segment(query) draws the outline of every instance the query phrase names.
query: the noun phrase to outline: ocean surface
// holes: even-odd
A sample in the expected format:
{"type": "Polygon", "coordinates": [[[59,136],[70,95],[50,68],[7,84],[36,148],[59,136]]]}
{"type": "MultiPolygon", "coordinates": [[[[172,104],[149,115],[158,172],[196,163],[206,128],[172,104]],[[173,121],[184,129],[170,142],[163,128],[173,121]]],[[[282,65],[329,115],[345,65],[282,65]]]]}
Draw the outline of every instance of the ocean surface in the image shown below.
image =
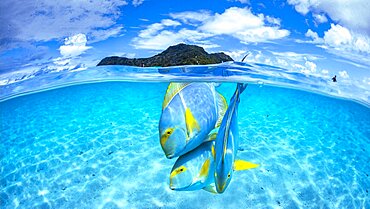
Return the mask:
{"type": "Polygon", "coordinates": [[[112,66],[98,67],[81,71],[52,73],[38,76],[1,86],[0,99],[1,132],[0,139],[0,208],[213,208],[370,208],[370,119],[369,96],[366,90],[352,84],[334,83],[328,78],[305,75],[266,65],[238,63],[225,63],[219,65],[160,68],[138,68],[122,66],[112,66]],[[164,94],[170,81],[223,82],[217,89],[229,101],[236,87],[236,82],[250,83],[240,99],[238,119],[240,140],[238,158],[261,164],[258,168],[234,173],[231,183],[224,194],[214,194],[204,191],[173,191],[169,189],[169,175],[175,159],[167,160],[160,146],[158,128],[164,94]]]}

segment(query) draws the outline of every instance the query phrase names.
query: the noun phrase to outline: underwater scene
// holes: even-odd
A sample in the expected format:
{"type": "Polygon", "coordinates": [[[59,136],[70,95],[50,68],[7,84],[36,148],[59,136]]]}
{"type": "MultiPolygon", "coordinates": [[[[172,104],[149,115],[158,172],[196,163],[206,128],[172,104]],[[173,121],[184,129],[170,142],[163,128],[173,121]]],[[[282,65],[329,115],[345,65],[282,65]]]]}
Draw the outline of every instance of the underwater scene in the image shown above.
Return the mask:
{"type": "MultiPolygon", "coordinates": [[[[236,158],[259,164],[256,168],[233,172],[229,186],[221,193],[199,190],[208,185],[194,186],[192,191],[173,191],[177,187],[187,190],[171,171],[178,158],[167,159],[162,144],[160,126],[164,102],[169,90],[169,82],[159,82],[105,81],[67,86],[4,100],[0,104],[2,121],[1,126],[1,201],[5,208],[152,208],[201,208],[207,202],[207,208],[365,208],[369,205],[370,175],[370,122],[370,108],[357,102],[296,89],[250,82],[239,96],[238,114],[236,120],[239,135],[236,158]]],[[[181,91],[192,88],[202,89],[207,83],[223,96],[229,108],[233,105],[229,102],[237,87],[236,82],[211,83],[207,82],[183,82],[178,84],[188,84],[181,91]]],[[[179,71],[182,67],[151,69],[165,72],[160,78],[165,80],[168,73],[179,71]]],[[[224,73],[213,78],[222,77],[233,66],[224,64],[211,71],[224,73]]],[[[183,94],[183,99],[193,99],[198,101],[207,96],[194,94],[190,98],[183,94]]],[[[189,71],[203,69],[208,66],[185,66],[189,71]]],[[[206,177],[213,178],[215,169],[210,165],[206,177]]],[[[131,67],[115,67],[119,73],[131,67]]],[[[140,68],[130,68],[140,76],[140,68]]],[[[206,107],[199,104],[199,111],[206,111],[206,107]]],[[[21,83],[15,83],[16,88],[23,89],[21,83]]],[[[71,72],[64,77],[74,78],[71,72]]],[[[32,81],[22,83],[32,86],[32,81]]],[[[167,105],[174,105],[175,98],[167,105]]],[[[200,152],[201,156],[208,154],[200,152]]]]}
{"type": "Polygon", "coordinates": [[[366,0],[349,1],[339,0],[276,0],[272,1],[250,0],[99,0],[51,1],[1,0],[0,8],[0,209],[42,209],[48,208],[125,209],[250,209],[270,208],[285,209],[370,209],[370,3],[366,0]]]}

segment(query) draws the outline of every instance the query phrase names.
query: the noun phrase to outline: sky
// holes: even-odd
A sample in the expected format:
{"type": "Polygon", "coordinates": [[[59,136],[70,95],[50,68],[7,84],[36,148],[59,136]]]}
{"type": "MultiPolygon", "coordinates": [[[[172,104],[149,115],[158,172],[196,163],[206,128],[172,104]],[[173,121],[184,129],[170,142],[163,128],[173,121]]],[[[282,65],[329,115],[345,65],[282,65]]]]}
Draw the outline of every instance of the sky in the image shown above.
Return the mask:
{"type": "Polygon", "coordinates": [[[123,56],[131,58],[150,57],[177,43],[195,44],[204,47],[208,53],[223,51],[239,62],[245,54],[250,53],[246,61],[268,64],[307,74],[321,76],[328,79],[337,74],[338,81],[351,82],[370,88],[370,0],[282,0],[263,1],[249,0],[189,0],[185,1],[173,0],[80,0],[60,1],[40,0],[36,1],[24,0],[1,0],[0,5],[0,80],[41,71],[49,72],[65,70],[80,70],[95,65],[106,56],[123,56]]]}

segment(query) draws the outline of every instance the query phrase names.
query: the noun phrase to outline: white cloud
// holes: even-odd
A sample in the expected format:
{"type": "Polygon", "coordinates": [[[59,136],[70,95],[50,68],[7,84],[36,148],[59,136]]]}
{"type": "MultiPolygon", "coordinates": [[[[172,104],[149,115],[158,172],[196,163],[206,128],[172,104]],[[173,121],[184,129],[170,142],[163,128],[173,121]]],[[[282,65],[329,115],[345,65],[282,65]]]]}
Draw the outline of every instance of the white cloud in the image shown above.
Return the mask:
{"type": "Polygon", "coordinates": [[[278,56],[285,59],[293,61],[298,61],[315,60],[322,59],[322,57],[320,56],[314,55],[312,54],[298,53],[290,51],[284,52],[280,52],[270,51],[274,56],[278,56]]]}
{"type": "Polygon", "coordinates": [[[114,0],[102,1],[98,0],[84,1],[53,1],[45,0],[31,1],[21,0],[17,1],[7,0],[2,0],[0,3],[0,22],[6,23],[6,29],[3,28],[3,33],[0,33],[0,43],[12,41],[24,42],[31,41],[48,41],[54,39],[58,39],[80,33],[88,35],[91,40],[95,39],[93,31],[103,31],[108,30],[112,27],[123,27],[115,24],[120,14],[120,7],[127,4],[124,0],[114,0]]]}
{"type": "Polygon", "coordinates": [[[201,30],[209,32],[215,34],[232,34],[254,28],[258,28],[264,25],[264,19],[263,15],[256,16],[251,13],[249,9],[243,8],[231,7],[221,14],[216,13],[212,18],[206,21],[204,25],[200,27],[201,30]]]}
{"type": "Polygon", "coordinates": [[[89,40],[90,43],[92,43],[108,39],[110,37],[115,37],[120,35],[123,29],[123,26],[118,26],[107,29],[95,30],[94,30],[90,32],[90,37],[94,38],[91,41],[89,40]]]}
{"type": "Polygon", "coordinates": [[[323,1],[317,0],[288,0],[288,3],[295,6],[295,9],[300,13],[304,15],[311,11],[315,15],[324,13],[328,16],[333,20],[344,26],[353,30],[360,31],[366,33],[370,35],[370,4],[368,0],[353,0],[349,1],[339,0],[327,0],[323,1]]]}
{"type": "Polygon", "coordinates": [[[352,31],[347,28],[337,24],[331,24],[331,28],[324,32],[324,37],[319,37],[317,33],[310,30],[310,28],[305,35],[313,40],[311,41],[302,41],[304,42],[313,43],[317,44],[317,46],[327,50],[329,52],[338,56],[347,58],[355,65],[361,66],[360,62],[366,65],[370,62],[370,37],[352,31]]]}
{"type": "Polygon", "coordinates": [[[262,51],[257,50],[255,51],[248,51],[249,54],[248,55],[245,59],[245,62],[250,63],[261,63],[266,64],[273,65],[277,66],[275,61],[275,57],[270,57],[263,53],[262,51]]]}
{"type": "Polygon", "coordinates": [[[181,42],[181,37],[176,34],[176,33],[169,31],[161,31],[160,33],[152,36],[148,36],[144,37],[147,39],[134,39],[133,41],[135,42],[134,47],[144,49],[152,49],[159,50],[164,49],[171,45],[181,42]]]}
{"type": "Polygon", "coordinates": [[[323,23],[328,21],[326,16],[324,15],[326,14],[313,14],[314,19],[319,23],[323,23]]]}
{"type": "Polygon", "coordinates": [[[162,23],[155,23],[150,25],[144,30],[140,31],[139,36],[141,38],[150,38],[155,35],[157,35],[159,31],[160,31],[166,27],[174,26],[178,26],[182,24],[177,21],[176,21],[168,19],[165,19],[160,22],[162,23]]]}
{"type": "Polygon", "coordinates": [[[90,48],[92,47],[86,46],[87,41],[86,36],[85,34],[76,34],[76,35],[69,37],[65,39],[64,45],[60,46],[59,50],[60,50],[61,55],[64,57],[74,57],[79,55],[90,48]]]}
{"type": "Polygon", "coordinates": [[[289,35],[289,31],[285,30],[279,30],[278,28],[272,27],[260,27],[260,28],[244,30],[235,34],[234,37],[239,39],[244,42],[242,43],[247,43],[266,42],[271,40],[280,39],[285,37],[289,35]]]}
{"type": "Polygon", "coordinates": [[[329,71],[324,69],[320,72],[324,74],[329,74],[329,71]]]}
{"type": "Polygon", "coordinates": [[[239,2],[243,4],[250,4],[250,1],[248,0],[227,0],[231,2],[233,1],[235,2],[239,2]]]}
{"type": "Polygon", "coordinates": [[[266,16],[266,20],[267,22],[272,24],[275,25],[280,26],[281,22],[282,21],[278,18],[270,17],[271,16],[266,16]]]}
{"type": "Polygon", "coordinates": [[[46,46],[41,46],[43,45],[36,46],[30,43],[22,45],[23,49],[19,49],[20,53],[1,53],[0,51],[0,74],[9,71],[17,70],[20,66],[22,66],[26,65],[30,63],[36,63],[43,62],[45,58],[50,56],[50,48],[46,46]]]}
{"type": "Polygon", "coordinates": [[[304,66],[300,64],[295,63],[291,65],[295,68],[294,69],[302,72],[306,69],[305,68],[304,66]]]}
{"type": "Polygon", "coordinates": [[[65,66],[69,64],[71,60],[71,58],[63,58],[59,57],[54,59],[53,58],[53,63],[60,66],[65,66]]]}
{"type": "Polygon", "coordinates": [[[370,77],[365,77],[362,81],[363,83],[369,86],[367,89],[370,89],[370,77]]]}
{"type": "Polygon", "coordinates": [[[278,58],[276,58],[277,62],[277,66],[280,66],[285,67],[289,66],[288,62],[286,60],[278,58]]]}
{"type": "Polygon", "coordinates": [[[139,6],[140,5],[145,1],[143,0],[133,0],[132,3],[135,7],[139,6]]]}
{"type": "Polygon", "coordinates": [[[348,73],[344,70],[345,71],[340,71],[339,73],[340,77],[344,78],[345,79],[349,78],[349,77],[348,73]]]}
{"type": "Polygon", "coordinates": [[[350,32],[347,28],[341,27],[343,26],[331,24],[331,28],[323,34],[325,34],[324,39],[325,43],[329,45],[329,46],[338,47],[345,45],[349,45],[351,43],[352,39],[352,37],[350,32]]]}
{"type": "Polygon", "coordinates": [[[208,42],[208,43],[204,42],[204,38],[210,37],[210,34],[203,33],[195,30],[182,29],[176,32],[167,30],[163,30],[154,34],[150,34],[150,36],[140,36],[133,39],[133,45],[135,48],[148,49],[161,50],[165,49],[169,46],[182,42],[193,44],[197,44],[210,47],[214,47],[219,45],[214,45],[208,42]]]}
{"type": "Polygon", "coordinates": [[[236,61],[241,61],[243,58],[248,52],[247,50],[236,50],[234,51],[224,51],[224,53],[228,55],[236,61]]]}
{"type": "Polygon", "coordinates": [[[357,62],[352,61],[347,59],[339,58],[341,59],[336,58],[332,59],[335,61],[344,63],[352,65],[356,67],[366,69],[370,69],[370,65],[369,65],[370,63],[362,64],[361,64],[357,62]]]}
{"type": "Polygon", "coordinates": [[[368,0],[354,0],[350,1],[336,0],[319,1],[321,0],[288,0],[289,4],[294,5],[296,10],[300,13],[305,15],[311,12],[316,21],[319,23],[327,21],[328,16],[336,24],[331,24],[330,29],[324,32],[323,36],[319,38],[318,34],[309,29],[306,34],[306,36],[312,38],[312,41],[302,41],[298,40],[297,42],[309,43],[313,43],[333,54],[348,59],[351,64],[357,66],[368,66],[370,62],[370,4],[368,0]]]}
{"type": "Polygon", "coordinates": [[[309,8],[311,3],[310,0],[288,0],[288,3],[295,6],[295,8],[298,12],[303,14],[305,15],[309,12],[309,8]]]}
{"type": "Polygon", "coordinates": [[[308,54],[299,54],[291,52],[280,52],[252,50],[245,51],[243,50],[238,50],[230,52],[224,52],[231,56],[234,60],[238,61],[246,54],[242,52],[248,52],[249,54],[245,60],[248,63],[261,63],[274,66],[284,68],[283,72],[298,73],[311,76],[320,77],[323,79],[330,81],[331,75],[329,75],[329,70],[320,68],[321,62],[316,62],[314,61],[320,58],[314,55],[308,54]],[[314,58],[314,60],[310,60],[309,58],[314,58]]]}
{"type": "Polygon", "coordinates": [[[270,27],[265,25],[265,21],[268,22],[278,22],[278,19],[270,17],[265,18],[263,14],[253,15],[249,8],[241,8],[233,7],[226,10],[221,14],[216,14],[211,18],[205,21],[204,25],[202,25],[199,29],[206,32],[211,33],[215,35],[230,35],[238,39],[245,43],[254,42],[266,42],[270,40],[279,39],[285,37],[289,35],[289,31],[275,27],[270,27]]]}
{"type": "Polygon", "coordinates": [[[344,51],[350,51],[360,53],[365,53],[370,55],[370,38],[366,36],[359,34],[349,30],[341,25],[337,25],[331,24],[331,28],[327,31],[324,34],[324,35],[323,39],[326,46],[331,47],[337,50],[344,51]]]}
{"type": "Polygon", "coordinates": [[[175,19],[175,20],[168,19],[163,20],[159,23],[155,23],[148,26],[144,30],[140,31],[138,37],[134,38],[132,42],[133,46],[136,48],[152,49],[159,50],[167,48],[169,45],[184,42],[194,44],[199,44],[209,48],[217,47],[219,46],[210,42],[204,44],[205,39],[223,35],[231,36],[237,38],[243,43],[267,42],[273,40],[282,38],[289,35],[289,31],[281,29],[279,29],[280,20],[272,17],[266,17],[262,14],[255,15],[247,8],[241,8],[231,7],[233,8],[226,9],[224,13],[213,15],[203,11],[191,12],[171,13],[169,16],[175,19]],[[201,25],[195,29],[175,28],[170,29],[170,27],[180,26],[182,24],[176,20],[182,21],[185,24],[194,25],[195,22],[196,26],[201,25]],[[267,24],[274,24],[273,27],[265,25],[267,24]]]}
{"type": "Polygon", "coordinates": [[[286,66],[289,68],[291,68],[295,71],[308,75],[313,75],[325,78],[329,77],[328,76],[329,71],[325,69],[321,70],[318,67],[316,63],[312,61],[306,60],[305,62],[301,64],[299,63],[291,63],[290,66],[286,66]]]}
{"type": "Polygon", "coordinates": [[[292,52],[285,52],[265,51],[263,54],[261,50],[256,52],[252,52],[250,56],[246,57],[248,62],[254,62],[268,64],[275,66],[281,67],[290,71],[302,73],[308,75],[318,76],[326,79],[329,78],[329,71],[325,69],[322,69],[317,65],[321,63],[316,61],[324,58],[313,54],[303,54],[292,52]]]}
{"type": "MultiPolygon", "coordinates": [[[[303,84],[307,84],[306,87],[310,88],[314,86],[321,86],[318,88],[313,88],[316,90],[331,94],[331,95],[340,96],[346,98],[355,99],[359,101],[364,101],[369,105],[370,91],[370,77],[366,76],[360,80],[356,80],[353,76],[350,77],[346,71],[342,69],[340,71],[336,66],[334,69],[320,68],[321,62],[316,62],[312,60],[306,59],[294,61],[287,59],[287,56],[277,57],[276,54],[283,55],[292,55],[296,59],[297,53],[285,53],[277,52],[273,53],[269,51],[254,51],[252,50],[250,55],[247,58],[247,62],[252,64],[255,62],[267,64],[272,64],[270,65],[281,67],[286,70],[277,71],[275,76],[273,73],[270,77],[277,76],[280,78],[283,77],[290,80],[297,81],[297,77],[301,88],[303,84]],[[332,82],[331,79],[335,73],[337,74],[338,84],[332,82]],[[306,79],[302,79],[302,75],[307,75],[306,79]],[[273,55],[272,56],[268,54],[269,52],[273,55]],[[287,64],[287,66],[283,65],[287,64]]],[[[301,57],[305,57],[302,54],[301,57]]]]}
{"type": "Polygon", "coordinates": [[[318,43],[323,41],[319,38],[318,34],[310,29],[308,29],[308,30],[305,34],[305,36],[313,39],[312,43],[313,42],[314,43],[318,43]]]}
{"type": "MultiPolygon", "coordinates": [[[[189,42],[192,43],[204,48],[205,49],[211,49],[220,47],[220,45],[210,42],[212,41],[206,40],[196,40],[195,38],[194,42],[189,42]]],[[[191,40],[190,38],[189,40],[191,40]]]]}
{"type": "Polygon", "coordinates": [[[136,54],[134,53],[119,52],[114,52],[108,55],[109,56],[115,56],[124,57],[131,58],[135,58],[136,54]]]}
{"type": "Polygon", "coordinates": [[[169,16],[174,19],[181,20],[183,23],[188,24],[197,24],[203,22],[209,18],[211,17],[211,15],[209,11],[202,10],[200,11],[188,11],[177,13],[170,13],[169,16]]]}
{"type": "Polygon", "coordinates": [[[308,73],[316,73],[317,65],[313,62],[307,60],[305,63],[305,71],[308,73]]]}
{"type": "Polygon", "coordinates": [[[317,67],[316,63],[312,62],[313,61],[306,60],[304,64],[304,65],[296,63],[292,63],[291,65],[293,68],[295,70],[307,75],[320,75],[318,71],[317,73],[317,67]]]}

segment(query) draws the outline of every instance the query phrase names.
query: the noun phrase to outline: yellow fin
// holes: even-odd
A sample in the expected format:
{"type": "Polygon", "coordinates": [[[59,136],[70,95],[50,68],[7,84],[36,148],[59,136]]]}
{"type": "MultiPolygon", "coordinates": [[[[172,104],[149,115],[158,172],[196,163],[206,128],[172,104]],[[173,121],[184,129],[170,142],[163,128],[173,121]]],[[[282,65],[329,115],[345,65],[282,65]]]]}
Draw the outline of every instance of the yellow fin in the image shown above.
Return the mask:
{"type": "Polygon", "coordinates": [[[190,84],[191,83],[173,83],[171,82],[168,87],[166,91],[166,92],[162,107],[162,111],[165,107],[167,107],[170,102],[174,97],[177,93],[178,93],[184,88],[190,84]]]}
{"type": "Polygon", "coordinates": [[[212,141],[216,139],[218,132],[218,130],[220,129],[216,128],[212,130],[208,135],[204,141],[212,141]]]}
{"type": "Polygon", "coordinates": [[[199,173],[199,177],[207,177],[208,175],[210,164],[210,159],[207,159],[203,164],[201,169],[199,173]]]}
{"type": "Polygon", "coordinates": [[[203,186],[203,190],[207,191],[214,194],[217,194],[217,191],[216,191],[214,183],[208,185],[204,187],[203,186]]]}
{"type": "Polygon", "coordinates": [[[200,131],[200,127],[197,121],[194,117],[190,109],[188,107],[185,112],[185,120],[188,133],[188,135],[190,138],[192,134],[194,129],[198,129],[196,130],[200,131]]]}
{"type": "Polygon", "coordinates": [[[212,133],[208,135],[205,141],[212,141],[216,139],[217,135],[217,133],[212,133]]]}
{"type": "Polygon", "coordinates": [[[235,160],[234,163],[234,170],[237,171],[246,170],[258,167],[260,165],[256,164],[242,160],[235,160]]]}
{"type": "Polygon", "coordinates": [[[215,146],[213,145],[212,144],[211,151],[213,158],[215,158],[215,146]]]}
{"type": "Polygon", "coordinates": [[[219,127],[221,125],[222,121],[223,118],[225,114],[228,107],[227,101],[226,100],[224,96],[218,92],[217,93],[217,99],[218,113],[218,117],[215,127],[219,127]]]}

